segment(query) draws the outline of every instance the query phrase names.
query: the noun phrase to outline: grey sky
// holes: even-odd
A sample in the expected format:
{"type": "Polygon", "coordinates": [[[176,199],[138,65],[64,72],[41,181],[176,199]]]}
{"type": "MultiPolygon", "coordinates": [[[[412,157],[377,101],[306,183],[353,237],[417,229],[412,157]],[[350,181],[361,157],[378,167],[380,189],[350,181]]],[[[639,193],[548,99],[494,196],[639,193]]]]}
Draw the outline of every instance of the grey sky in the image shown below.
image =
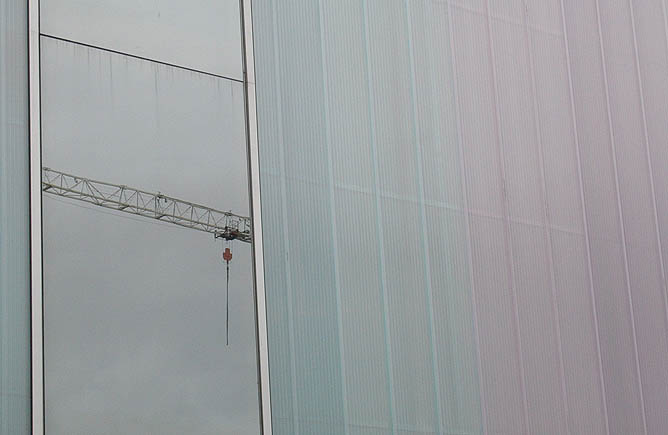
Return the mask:
{"type": "Polygon", "coordinates": [[[238,0],[190,0],[186,2],[175,0],[40,0],[41,32],[86,43],[223,75],[241,78],[241,69],[238,5],[238,0]]]}
{"type": "MultiPolygon", "coordinates": [[[[49,434],[94,434],[143,433],[169,434],[258,433],[254,327],[249,246],[235,242],[230,285],[230,347],[225,346],[225,274],[221,258],[222,244],[206,234],[44,196],[46,421],[49,434]]],[[[55,169],[162,193],[242,214],[248,213],[242,89],[241,84],[44,38],[42,42],[43,163],[55,169]]],[[[233,34],[215,22],[238,23],[236,1],[184,3],[167,1],[156,2],[42,0],[44,32],[223,74],[235,74],[240,52],[228,53],[222,40],[233,34]],[[171,40],[181,40],[174,50],[169,49],[171,40]]]]}

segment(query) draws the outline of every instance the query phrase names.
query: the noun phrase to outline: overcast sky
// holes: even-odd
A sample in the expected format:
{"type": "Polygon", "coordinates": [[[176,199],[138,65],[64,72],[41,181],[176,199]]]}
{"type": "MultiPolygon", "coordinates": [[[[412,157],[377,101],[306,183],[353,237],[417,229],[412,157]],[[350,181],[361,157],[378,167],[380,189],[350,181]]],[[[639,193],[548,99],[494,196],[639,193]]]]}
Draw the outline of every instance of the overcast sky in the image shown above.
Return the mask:
{"type": "MultiPolygon", "coordinates": [[[[250,252],[249,246],[235,241],[230,283],[230,346],[225,346],[225,272],[221,257],[223,246],[210,235],[46,195],[44,200],[46,420],[48,434],[215,434],[252,434],[259,433],[250,252]]],[[[43,165],[71,173],[148,190],[248,215],[248,203],[242,86],[238,83],[47,39],[42,39],[43,165]]],[[[172,0],[134,1],[42,0],[42,28],[47,33],[226,75],[239,76],[237,0],[201,0],[186,3],[172,0]]]]}
{"type": "Polygon", "coordinates": [[[175,0],[40,0],[41,32],[48,34],[136,55],[236,78],[241,78],[241,56],[238,7],[238,0],[190,0],[186,2],[175,0]]]}

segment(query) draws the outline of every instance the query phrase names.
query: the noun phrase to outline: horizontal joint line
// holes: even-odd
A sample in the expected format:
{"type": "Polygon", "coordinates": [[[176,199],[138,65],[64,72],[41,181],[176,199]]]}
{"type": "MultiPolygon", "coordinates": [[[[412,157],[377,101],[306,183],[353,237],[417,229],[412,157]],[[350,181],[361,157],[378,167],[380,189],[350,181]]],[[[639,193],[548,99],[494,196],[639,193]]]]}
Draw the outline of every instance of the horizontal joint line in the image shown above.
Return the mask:
{"type": "Polygon", "coordinates": [[[188,71],[217,78],[244,84],[243,80],[231,77],[205,71],[180,65],[154,59],[129,53],[90,44],[45,33],[40,33],[40,36],[59,41],[65,42],[90,48],[115,54],[162,65],[174,68],[188,71]]]}

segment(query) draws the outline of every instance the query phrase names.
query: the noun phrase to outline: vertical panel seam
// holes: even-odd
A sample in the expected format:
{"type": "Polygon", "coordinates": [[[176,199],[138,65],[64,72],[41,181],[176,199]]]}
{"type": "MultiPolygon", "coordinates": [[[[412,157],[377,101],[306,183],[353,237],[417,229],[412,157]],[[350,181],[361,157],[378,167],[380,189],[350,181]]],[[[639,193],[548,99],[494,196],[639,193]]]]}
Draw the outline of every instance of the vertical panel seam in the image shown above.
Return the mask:
{"type": "Polygon", "coordinates": [[[557,342],[560,384],[567,434],[571,433],[570,427],[569,410],[566,389],[563,349],[560,322],[560,315],[557,301],[553,246],[550,225],[549,210],[545,174],[545,163],[543,151],[543,140],[539,117],[539,111],[537,93],[537,87],[531,36],[526,0],[523,0],[525,42],[529,62],[533,111],[534,127],[536,138],[539,163],[542,215],[544,228],[545,246],[548,259],[548,264],[550,277],[552,310],[554,318],[554,326],[557,342]]]}
{"type": "Polygon", "coordinates": [[[284,265],[286,276],[286,288],[288,320],[291,380],[292,410],[293,427],[295,435],[299,435],[298,397],[296,383],[296,364],[294,326],[291,270],[289,260],[290,245],[288,236],[289,232],[288,224],[286,172],[284,149],[284,139],[282,109],[282,95],[280,63],[278,38],[277,5],[277,0],[272,0],[272,16],[274,55],[276,74],[275,86],[276,86],[277,103],[276,107],[278,123],[278,137],[279,155],[281,171],[280,181],[282,205],[283,237],[285,251],[284,256],[284,265]]]}
{"type": "Polygon", "coordinates": [[[605,92],[608,123],[610,144],[612,153],[612,158],[619,222],[622,240],[622,249],[623,253],[625,277],[631,322],[633,343],[635,361],[640,397],[641,414],[644,434],[647,435],[647,428],[643,389],[640,368],[635,319],[629,269],[625,229],[621,201],[615,140],[613,128],[612,119],[606,61],[603,39],[599,0],[596,0],[596,10],[602,70],[605,92]]]}
{"type": "Polygon", "coordinates": [[[505,166],[505,159],[503,149],[503,134],[501,130],[501,120],[498,91],[498,82],[496,70],[495,52],[493,42],[491,20],[491,14],[489,6],[489,0],[485,0],[488,43],[490,64],[491,68],[494,103],[496,140],[497,150],[499,161],[500,179],[503,199],[504,227],[505,232],[504,239],[505,249],[508,262],[508,268],[514,313],[514,325],[516,329],[516,336],[518,359],[520,374],[520,382],[522,393],[522,401],[524,417],[525,434],[530,432],[529,417],[526,384],[525,369],[523,359],[523,355],[521,333],[521,327],[519,319],[519,309],[516,292],[515,271],[512,241],[511,237],[512,231],[510,224],[506,187],[505,166]]]}
{"type": "Polygon", "coordinates": [[[668,55],[668,13],[666,7],[666,1],[664,0],[660,0],[661,5],[664,24],[664,30],[666,41],[666,45],[667,53],[668,55]]]}
{"type": "MultiPolygon", "coordinates": [[[[631,17],[631,23],[633,38],[636,68],[638,80],[639,94],[644,134],[646,156],[648,167],[649,180],[654,222],[660,266],[660,273],[662,296],[664,304],[664,313],[666,317],[666,321],[665,328],[668,328],[668,298],[666,286],[666,275],[664,263],[663,250],[658,215],[656,194],[655,191],[655,182],[650,147],[650,142],[646,112],[646,107],[643,82],[641,72],[634,11],[632,0],[629,0],[629,5],[631,17]]],[[[668,329],[666,331],[668,337],[668,329]]]]}
{"type": "Polygon", "coordinates": [[[449,41],[452,61],[453,89],[457,126],[458,151],[461,171],[461,183],[464,214],[466,230],[467,250],[468,272],[471,289],[471,295],[473,307],[472,313],[473,317],[475,342],[476,344],[476,360],[478,376],[478,383],[481,412],[481,424],[484,435],[488,435],[487,422],[487,413],[484,386],[482,376],[482,368],[479,324],[477,312],[477,300],[476,287],[474,273],[473,254],[469,203],[467,183],[466,179],[467,175],[463,149],[464,147],[463,140],[461,112],[457,75],[457,71],[455,63],[455,51],[454,34],[451,2],[447,0],[446,4],[447,8],[448,20],[449,41]]]}
{"type": "Polygon", "coordinates": [[[569,95],[571,110],[571,115],[574,132],[574,140],[578,172],[578,180],[580,195],[587,262],[590,297],[592,305],[592,317],[595,334],[598,367],[599,371],[599,378],[603,408],[604,423],[607,435],[610,435],[609,422],[607,407],[607,397],[603,373],[600,339],[599,334],[598,318],[594,288],[594,284],[593,271],[591,257],[591,250],[586,209],[586,205],[584,193],[582,169],[578,127],[575,106],[575,100],[571,67],[570,54],[565,11],[564,0],[560,0],[563,33],[569,89],[569,95]]]}
{"type": "MultiPolygon", "coordinates": [[[[10,391],[5,392],[5,380],[8,376],[9,369],[2,358],[0,361],[0,433],[7,433],[9,425],[9,419],[6,415],[8,412],[6,406],[2,406],[5,398],[9,397],[10,391]]],[[[0,320],[0,356],[6,355],[8,345],[6,336],[10,330],[8,316],[3,316],[0,320]]],[[[5,89],[4,80],[0,85],[0,126],[4,127],[9,124],[15,122],[18,128],[18,120],[14,121],[3,122],[6,115],[6,111],[8,106],[5,95],[2,91],[5,89]]],[[[0,205],[6,202],[10,196],[2,184],[10,179],[6,173],[0,173],[0,205]]],[[[9,17],[8,3],[0,3],[0,24],[4,27],[0,30],[5,31],[6,21],[5,16],[9,17]]],[[[0,134],[0,164],[10,153],[9,149],[5,150],[2,144],[8,135],[5,129],[0,134]]],[[[7,304],[8,292],[0,290],[0,313],[2,313],[7,304]]],[[[0,249],[0,277],[6,273],[8,266],[2,255],[2,249],[0,249]]],[[[8,62],[0,62],[0,76],[4,79],[9,75],[8,68],[8,62]]],[[[9,45],[4,37],[0,41],[0,53],[3,54],[10,51],[9,45]]],[[[0,223],[4,223],[4,218],[0,214],[0,223]]],[[[4,242],[0,237],[0,248],[4,242]]],[[[30,196],[30,189],[28,190],[30,196]]]]}
{"type": "Polygon", "coordinates": [[[374,99],[373,95],[370,44],[368,6],[367,0],[363,0],[363,8],[365,47],[365,55],[367,76],[370,134],[371,149],[373,162],[374,191],[377,223],[377,231],[380,266],[381,292],[383,307],[383,315],[387,361],[387,371],[391,422],[393,435],[397,433],[397,425],[396,406],[394,394],[394,387],[389,310],[385,265],[384,242],[379,172],[378,161],[378,154],[376,141],[374,99]]]}
{"type": "Polygon", "coordinates": [[[422,247],[424,258],[424,269],[426,284],[429,324],[429,334],[434,382],[434,390],[436,410],[436,418],[438,433],[443,433],[443,421],[441,413],[441,400],[438,356],[436,351],[433,300],[433,290],[431,276],[431,270],[429,250],[429,243],[427,239],[427,223],[426,219],[424,185],[420,134],[418,124],[417,93],[414,50],[409,0],[404,0],[405,6],[411,81],[410,85],[411,93],[413,121],[413,132],[415,148],[416,165],[418,180],[419,209],[422,228],[421,235],[422,247]]]}
{"type": "Polygon", "coordinates": [[[337,322],[341,376],[342,399],[344,434],[349,435],[348,418],[348,412],[345,356],[343,339],[344,339],[342,312],[342,305],[339,256],[338,251],[338,233],[335,206],[334,183],[331,132],[331,124],[329,108],[329,93],[327,63],[325,59],[325,51],[324,47],[325,41],[324,14],[322,0],[318,0],[320,35],[321,64],[323,79],[324,114],[325,120],[325,128],[327,152],[328,173],[330,204],[330,218],[332,226],[332,243],[334,259],[334,272],[336,296],[337,322]]]}

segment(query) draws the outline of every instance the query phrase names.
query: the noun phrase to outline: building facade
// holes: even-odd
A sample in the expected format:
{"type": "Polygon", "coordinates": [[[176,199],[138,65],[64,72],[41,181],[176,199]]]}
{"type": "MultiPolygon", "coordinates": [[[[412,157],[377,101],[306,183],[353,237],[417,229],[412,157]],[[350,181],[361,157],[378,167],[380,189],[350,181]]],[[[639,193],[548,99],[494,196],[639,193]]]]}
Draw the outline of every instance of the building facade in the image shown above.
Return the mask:
{"type": "MultiPolygon", "coordinates": [[[[75,118],[97,125],[98,120],[142,118],[95,86],[136,86],[134,94],[155,83],[155,93],[123,97],[150,114],[161,142],[191,129],[204,142],[236,130],[232,142],[247,140],[249,207],[254,223],[253,268],[257,368],[259,427],[268,434],[663,434],[668,426],[668,194],[668,6],[665,1],[533,0],[257,0],[240,2],[242,58],[230,63],[235,83],[223,86],[214,78],[191,77],[172,70],[171,50],[148,52],[165,62],[156,68],[42,38],[42,92],[54,96],[74,74],[79,85],[66,88],[75,101],[91,97],[75,118]],[[182,121],[199,109],[201,99],[211,118],[182,121]],[[219,131],[212,127],[222,119],[233,119],[219,131]],[[83,113],[99,106],[102,117],[83,113]],[[165,119],[179,126],[165,131],[165,119]]],[[[48,382],[58,355],[48,346],[59,339],[48,291],[42,308],[42,210],[39,200],[40,155],[67,164],[56,152],[77,139],[54,106],[55,96],[35,101],[35,41],[40,33],[29,34],[27,17],[35,17],[37,1],[0,0],[0,69],[0,360],[0,434],[62,433],[55,404],[59,385],[48,382]],[[46,384],[40,364],[46,360],[46,384]],[[35,120],[36,106],[45,116],[35,120]]],[[[56,209],[45,204],[45,289],[55,280],[49,261],[56,209]]],[[[185,62],[191,68],[222,75],[229,64],[197,63],[206,56],[185,62]]],[[[217,178],[200,179],[187,194],[214,189],[217,178]]],[[[176,141],[173,148],[183,165],[206,168],[206,162],[183,160],[176,141]]],[[[208,428],[228,429],[226,420],[208,428]]]]}
{"type": "Polygon", "coordinates": [[[30,336],[30,252],[29,161],[29,99],[27,2],[0,2],[0,434],[25,434],[30,432],[31,363],[30,336]]]}
{"type": "Polygon", "coordinates": [[[401,0],[299,1],[255,0],[254,17],[265,277],[273,428],[275,433],[608,434],[660,434],[668,428],[668,358],[665,259],[668,242],[668,123],[668,82],[666,4],[662,1],[435,1],[401,0]]]}

